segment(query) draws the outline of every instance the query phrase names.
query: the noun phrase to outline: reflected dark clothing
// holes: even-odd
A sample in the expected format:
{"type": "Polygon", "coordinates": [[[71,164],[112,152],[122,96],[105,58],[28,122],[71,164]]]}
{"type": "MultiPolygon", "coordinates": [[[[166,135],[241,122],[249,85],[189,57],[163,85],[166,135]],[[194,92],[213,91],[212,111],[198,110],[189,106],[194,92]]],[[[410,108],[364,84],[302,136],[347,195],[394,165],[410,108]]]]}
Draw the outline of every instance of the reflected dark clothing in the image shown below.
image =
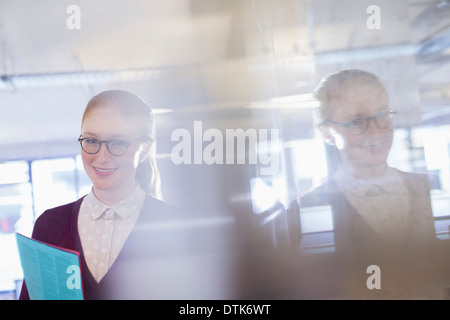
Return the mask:
{"type": "MultiPolygon", "coordinates": [[[[334,178],[330,178],[327,182],[314,190],[290,203],[288,208],[289,232],[291,246],[295,252],[302,254],[300,248],[302,239],[300,221],[300,212],[309,208],[322,206],[331,210],[334,232],[334,252],[329,254],[323,254],[313,258],[303,259],[306,266],[302,277],[308,279],[311,272],[315,274],[314,279],[305,284],[299,295],[308,297],[309,293],[304,291],[314,292],[319,296],[340,296],[344,290],[349,297],[364,298],[382,292],[368,290],[366,280],[369,276],[366,272],[368,265],[379,265],[386,280],[392,271],[392,277],[398,280],[394,275],[403,274],[413,266],[421,269],[423,259],[434,257],[436,240],[434,227],[432,223],[432,214],[427,175],[397,171],[407,189],[408,193],[409,212],[407,212],[408,221],[406,235],[395,241],[387,240],[371,227],[350,203],[334,178]],[[322,273],[318,274],[319,269],[322,273]]],[[[409,281],[398,281],[402,283],[396,286],[391,281],[392,287],[401,291],[401,286],[409,281]]],[[[401,292],[399,298],[409,298],[408,293],[401,292]]],[[[381,298],[389,298],[387,295],[381,298]]]]}
{"type": "MultiPolygon", "coordinates": [[[[186,249],[184,235],[176,224],[182,219],[177,211],[165,203],[147,195],[139,217],[134,228],[128,238],[117,259],[102,280],[98,283],[91,274],[85,260],[78,231],[77,223],[79,211],[83,198],[68,204],[48,210],[37,219],[33,231],[32,238],[54,245],[80,252],[82,280],[85,299],[140,299],[165,298],[170,286],[165,283],[173,284],[179,277],[174,276],[178,273],[165,266],[163,258],[180,256],[186,249]]],[[[25,281],[19,299],[29,299],[25,281]]],[[[175,290],[176,286],[170,288],[175,290]]]]}

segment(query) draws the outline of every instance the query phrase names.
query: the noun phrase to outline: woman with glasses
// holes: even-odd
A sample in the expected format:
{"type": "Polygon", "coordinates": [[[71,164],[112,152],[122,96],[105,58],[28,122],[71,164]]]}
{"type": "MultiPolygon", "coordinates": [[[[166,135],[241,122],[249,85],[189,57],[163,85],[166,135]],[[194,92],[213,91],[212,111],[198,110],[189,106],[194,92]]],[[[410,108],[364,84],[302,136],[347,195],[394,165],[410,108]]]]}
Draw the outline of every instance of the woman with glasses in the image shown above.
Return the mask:
{"type": "MultiPolygon", "coordinates": [[[[182,238],[180,228],[170,229],[170,223],[180,218],[173,209],[162,201],[159,174],[155,159],[155,120],[151,109],[140,97],[128,92],[119,90],[103,91],[91,99],[85,109],[81,124],[81,134],[79,138],[82,159],[85,170],[93,185],[90,193],[75,202],[48,210],[38,217],[34,227],[32,237],[40,241],[79,252],[81,257],[81,272],[85,299],[137,299],[178,297],[175,293],[183,283],[181,270],[176,271],[157,259],[163,257],[170,258],[174,253],[179,254],[185,244],[182,238]]],[[[29,299],[25,281],[21,294],[21,299],[29,299]]]]}
{"type": "Polygon", "coordinates": [[[421,272],[418,278],[409,276],[422,266],[419,256],[427,253],[436,239],[431,208],[427,175],[404,172],[388,166],[387,159],[392,145],[394,129],[393,120],[396,113],[390,106],[388,95],[383,85],[375,75],[361,70],[345,70],[331,75],[322,80],[315,93],[320,105],[317,115],[317,128],[327,143],[335,148],[338,155],[338,164],[325,183],[291,203],[288,209],[291,243],[297,251],[302,243],[300,212],[313,209],[328,210],[332,214],[334,252],[327,256],[325,272],[321,273],[317,269],[303,278],[308,280],[299,296],[314,296],[314,289],[318,295],[339,296],[345,298],[436,298],[436,291],[417,291],[416,283],[411,283],[411,279],[426,282],[421,272]],[[381,278],[368,278],[372,275],[366,271],[371,264],[380,267],[381,278]],[[376,282],[381,279],[381,284],[376,282]]]}

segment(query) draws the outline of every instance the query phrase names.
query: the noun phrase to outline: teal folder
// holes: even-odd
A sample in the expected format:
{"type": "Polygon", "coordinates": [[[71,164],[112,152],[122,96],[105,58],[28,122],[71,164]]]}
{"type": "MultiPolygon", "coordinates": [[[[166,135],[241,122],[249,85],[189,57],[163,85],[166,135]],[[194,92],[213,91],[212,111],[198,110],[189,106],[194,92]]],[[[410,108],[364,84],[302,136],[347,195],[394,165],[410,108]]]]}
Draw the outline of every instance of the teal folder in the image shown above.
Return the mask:
{"type": "Polygon", "coordinates": [[[78,252],[55,246],[30,238],[16,232],[17,244],[25,281],[29,295],[31,300],[83,300],[83,292],[82,279],[80,265],[80,256],[78,252]]]}

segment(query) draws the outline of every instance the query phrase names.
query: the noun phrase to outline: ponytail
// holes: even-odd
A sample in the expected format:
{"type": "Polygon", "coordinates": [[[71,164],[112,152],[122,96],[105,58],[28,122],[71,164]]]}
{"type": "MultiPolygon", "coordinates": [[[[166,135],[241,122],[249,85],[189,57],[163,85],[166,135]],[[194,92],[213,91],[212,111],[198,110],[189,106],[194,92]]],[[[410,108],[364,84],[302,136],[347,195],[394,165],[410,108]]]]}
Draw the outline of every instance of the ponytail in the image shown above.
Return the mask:
{"type": "Polygon", "coordinates": [[[159,172],[156,161],[155,142],[153,142],[151,148],[149,155],[146,159],[139,163],[136,172],[136,179],[139,184],[143,190],[147,193],[160,200],[164,200],[162,195],[161,188],[161,181],[159,172]]]}

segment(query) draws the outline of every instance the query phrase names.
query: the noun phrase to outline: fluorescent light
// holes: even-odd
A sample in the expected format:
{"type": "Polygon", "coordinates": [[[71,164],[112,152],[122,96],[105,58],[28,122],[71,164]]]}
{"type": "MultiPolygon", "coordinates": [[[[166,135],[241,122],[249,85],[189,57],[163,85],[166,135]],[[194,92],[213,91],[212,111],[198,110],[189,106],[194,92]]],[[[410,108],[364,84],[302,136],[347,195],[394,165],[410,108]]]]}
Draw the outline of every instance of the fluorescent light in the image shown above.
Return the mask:
{"type": "Polygon", "coordinates": [[[309,109],[316,108],[320,106],[320,102],[316,100],[307,100],[303,101],[284,102],[266,101],[262,101],[252,102],[249,106],[248,104],[247,108],[254,109],[309,109]]]}
{"type": "Polygon", "coordinates": [[[276,103],[280,103],[284,104],[285,103],[304,102],[308,102],[313,100],[313,96],[312,93],[306,93],[304,94],[293,95],[287,96],[275,97],[270,99],[270,101],[276,103]]]}
{"type": "Polygon", "coordinates": [[[172,109],[164,108],[152,108],[153,113],[156,114],[160,114],[169,113],[173,111],[172,109]]]}
{"type": "Polygon", "coordinates": [[[0,85],[0,89],[16,89],[41,87],[74,85],[107,84],[121,82],[130,82],[154,80],[161,75],[164,69],[150,68],[145,68],[141,69],[119,70],[113,70],[77,72],[43,73],[39,74],[5,75],[1,77],[0,85]]]}
{"type": "Polygon", "coordinates": [[[268,99],[270,100],[255,101],[251,103],[247,108],[256,109],[306,109],[316,108],[320,106],[320,102],[314,98],[312,93],[305,93],[303,94],[294,95],[275,97],[268,99]]]}

